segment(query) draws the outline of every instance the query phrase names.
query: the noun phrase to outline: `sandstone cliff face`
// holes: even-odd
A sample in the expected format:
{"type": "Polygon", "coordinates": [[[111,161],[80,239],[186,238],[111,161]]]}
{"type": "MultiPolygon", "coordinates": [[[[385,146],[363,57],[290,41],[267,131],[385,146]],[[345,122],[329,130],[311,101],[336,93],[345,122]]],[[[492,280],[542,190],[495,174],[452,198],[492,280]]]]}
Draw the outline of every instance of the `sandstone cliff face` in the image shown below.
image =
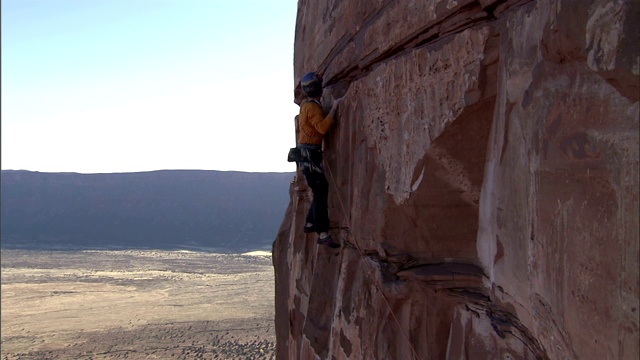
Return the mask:
{"type": "Polygon", "coordinates": [[[339,100],[335,126],[325,139],[325,166],[330,185],[330,213],[335,235],[344,245],[339,251],[316,245],[314,236],[301,232],[311,195],[300,173],[291,186],[291,202],[274,246],[278,359],[637,359],[639,355],[639,231],[639,148],[640,2],[631,0],[427,0],[420,1],[360,0],[299,1],[295,44],[295,75],[298,79],[308,70],[322,71],[327,86],[322,100],[327,110],[339,100]]]}

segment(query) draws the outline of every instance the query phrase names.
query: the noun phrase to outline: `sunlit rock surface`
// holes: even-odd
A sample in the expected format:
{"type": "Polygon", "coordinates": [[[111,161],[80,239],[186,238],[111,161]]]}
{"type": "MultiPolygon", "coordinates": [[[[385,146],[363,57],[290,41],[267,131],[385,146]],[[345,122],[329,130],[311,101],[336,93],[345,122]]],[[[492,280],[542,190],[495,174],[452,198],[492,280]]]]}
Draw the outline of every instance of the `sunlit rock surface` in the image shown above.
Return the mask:
{"type": "Polygon", "coordinates": [[[639,148],[640,2],[629,0],[492,1],[488,0],[363,1],[299,1],[294,60],[296,79],[312,69],[322,72],[327,86],[323,99],[326,109],[339,100],[335,126],[325,139],[325,156],[330,189],[330,214],[335,236],[344,246],[338,251],[316,245],[314,236],[301,231],[311,195],[300,173],[291,184],[291,201],[275,243],[277,353],[279,359],[635,359],[639,357],[639,231],[639,148]]]}

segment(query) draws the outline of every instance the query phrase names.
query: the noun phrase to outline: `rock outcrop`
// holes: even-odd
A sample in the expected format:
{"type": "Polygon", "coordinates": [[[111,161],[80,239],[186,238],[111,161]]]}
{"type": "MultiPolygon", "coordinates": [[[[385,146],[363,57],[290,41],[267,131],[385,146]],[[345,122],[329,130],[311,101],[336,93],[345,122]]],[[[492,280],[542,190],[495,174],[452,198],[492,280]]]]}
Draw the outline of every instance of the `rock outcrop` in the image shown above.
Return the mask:
{"type": "Polygon", "coordinates": [[[321,1],[299,0],[294,61],[296,79],[311,70],[323,72],[326,86],[322,101],[327,110],[337,102],[336,124],[325,139],[325,167],[330,186],[330,213],[334,235],[344,246],[338,251],[316,245],[314,236],[301,231],[311,195],[300,173],[291,186],[291,201],[273,248],[276,283],[277,358],[281,359],[637,359],[639,355],[639,196],[640,2],[632,0],[431,0],[415,1],[367,0],[321,1]]]}

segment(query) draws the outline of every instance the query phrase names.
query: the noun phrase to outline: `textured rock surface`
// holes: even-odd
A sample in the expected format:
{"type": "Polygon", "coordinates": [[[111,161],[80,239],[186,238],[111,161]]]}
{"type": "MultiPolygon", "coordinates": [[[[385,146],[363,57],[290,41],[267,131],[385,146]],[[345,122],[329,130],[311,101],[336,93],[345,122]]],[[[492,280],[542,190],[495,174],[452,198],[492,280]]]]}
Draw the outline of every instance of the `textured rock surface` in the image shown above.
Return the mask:
{"type": "Polygon", "coordinates": [[[322,101],[327,108],[339,99],[336,125],[325,140],[326,167],[330,185],[330,213],[335,235],[345,246],[338,251],[316,246],[314,236],[301,232],[311,194],[300,174],[291,185],[291,202],[275,243],[277,349],[278,359],[637,359],[639,355],[639,223],[639,148],[640,2],[629,0],[562,0],[550,1],[435,0],[413,1],[367,0],[323,1],[299,0],[294,62],[296,79],[309,69],[323,72],[327,87],[322,101]]]}

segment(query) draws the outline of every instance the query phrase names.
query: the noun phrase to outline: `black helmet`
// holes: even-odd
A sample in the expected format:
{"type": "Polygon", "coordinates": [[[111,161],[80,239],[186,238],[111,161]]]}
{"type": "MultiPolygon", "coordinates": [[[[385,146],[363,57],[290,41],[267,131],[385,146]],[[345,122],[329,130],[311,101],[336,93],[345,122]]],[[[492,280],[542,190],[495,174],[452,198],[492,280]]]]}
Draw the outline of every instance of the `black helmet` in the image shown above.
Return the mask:
{"type": "Polygon", "coordinates": [[[307,96],[312,97],[316,97],[322,95],[322,79],[319,74],[313,72],[309,72],[303,76],[300,82],[303,90],[307,96]]]}

